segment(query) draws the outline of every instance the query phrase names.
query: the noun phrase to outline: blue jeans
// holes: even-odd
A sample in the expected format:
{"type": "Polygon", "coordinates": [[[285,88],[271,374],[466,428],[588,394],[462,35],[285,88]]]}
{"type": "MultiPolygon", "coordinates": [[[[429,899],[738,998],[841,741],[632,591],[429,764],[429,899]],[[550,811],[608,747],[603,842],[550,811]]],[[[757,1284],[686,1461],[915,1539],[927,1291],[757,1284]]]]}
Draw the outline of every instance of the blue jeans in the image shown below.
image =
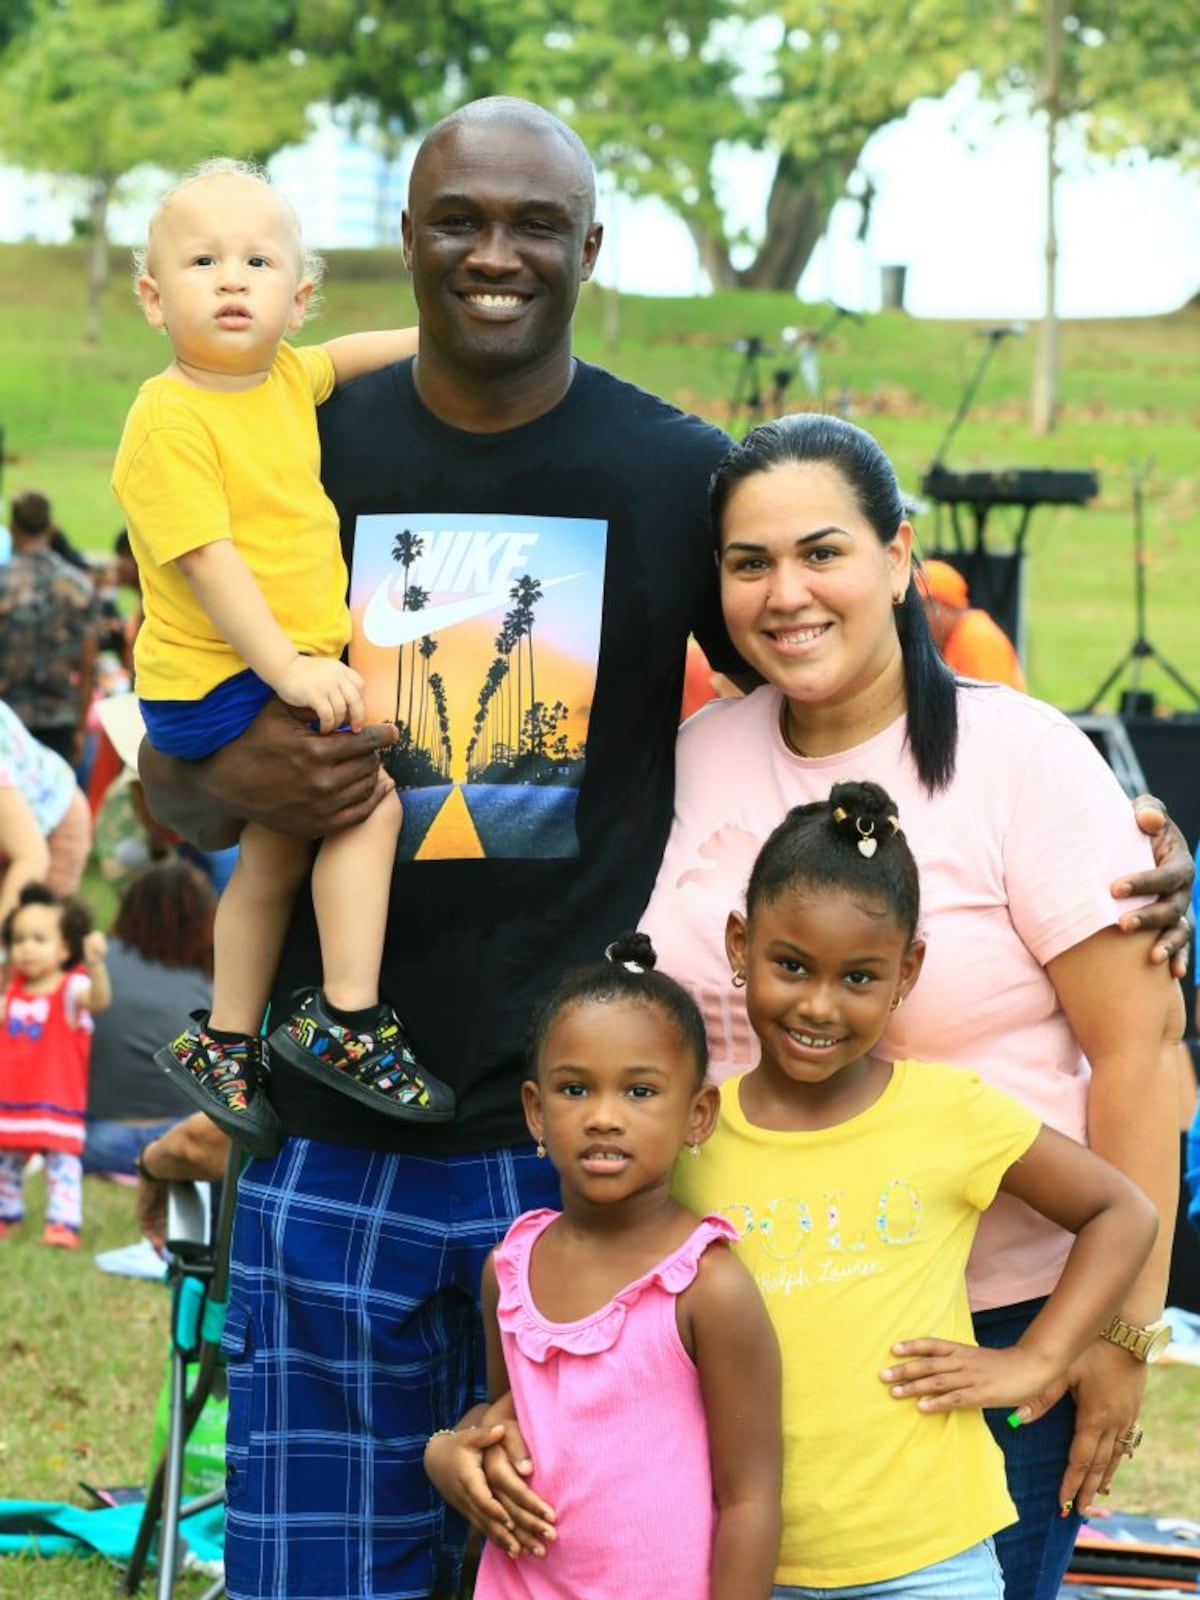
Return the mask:
{"type": "MultiPolygon", "coordinates": [[[[1009,1491],[1018,1511],[1019,1522],[997,1533],[995,1542],[1008,1593],[1015,1600],[1056,1600],[1081,1521],[1077,1514],[1060,1517],[1059,1489],[1075,1427],[1075,1403],[1069,1393],[1039,1421],[1013,1430],[1006,1421],[1010,1408],[984,1411],[985,1420],[1004,1453],[1009,1491]]],[[[981,1346],[1003,1349],[1014,1344],[1045,1303],[1041,1299],[975,1314],[975,1337],[981,1346]]]]}
{"type": "MultiPolygon", "coordinates": [[[[1003,1600],[1005,1588],[993,1541],[989,1538],[950,1558],[898,1577],[865,1584],[833,1588],[818,1588],[806,1586],[775,1586],[772,1591],[772,1600],[871,1600],[877,1597],[902,1597],[906,1600],[1003,1600]]],[[[1012,1600],[1025,1600],[1014,1590],[1012,1600]]]]}
{"type": "Polygon", "coordinates": [[[134,1176],[136,1157],[145,1145],[162,1136],[182,1118],[174,1116],[155,1123],[132,1124],[106,1119],[88,1119],[83,1156],[84,1174],[111,1173],[134,1176]]]}

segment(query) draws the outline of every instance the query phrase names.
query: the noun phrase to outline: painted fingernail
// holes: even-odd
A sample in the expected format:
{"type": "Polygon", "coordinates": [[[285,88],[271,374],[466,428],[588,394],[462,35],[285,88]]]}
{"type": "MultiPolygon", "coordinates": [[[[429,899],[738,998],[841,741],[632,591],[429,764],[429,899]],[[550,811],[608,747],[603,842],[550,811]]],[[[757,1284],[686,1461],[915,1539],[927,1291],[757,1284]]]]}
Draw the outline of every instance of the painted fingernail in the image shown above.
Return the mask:
{"type": "Polygon", "coordinates": [[[1007,1416],[1006,1421],[1009,1427],[1015,1429],[1022,1426],[1023,1420],[1018,1411],[1014,1411],[1007,1416]]]}
{"type": "Polygon", "coordinates": [[[1074,1505],[1073,1499],[1062,1503],[1060,1515],[1063,1519],[1069,1516],[1073,1509],[1074,1505]]]}

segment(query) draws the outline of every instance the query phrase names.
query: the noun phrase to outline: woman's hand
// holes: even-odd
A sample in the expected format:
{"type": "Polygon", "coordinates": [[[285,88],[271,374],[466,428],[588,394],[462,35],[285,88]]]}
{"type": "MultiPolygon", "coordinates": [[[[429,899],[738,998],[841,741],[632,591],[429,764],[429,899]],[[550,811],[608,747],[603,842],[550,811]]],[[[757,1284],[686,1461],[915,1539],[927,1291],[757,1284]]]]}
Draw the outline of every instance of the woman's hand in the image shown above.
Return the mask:
{"type": "Polygon", "coordinates": [[[1020,1410],[1021,1424],[1037,1421],[1069,1388],[1076,1404],[1076,1424],[1065,1473],[1059,1489],[1059,1505],[1086,1513],[1097,1494],[1107,1494],[1118,1466],[1133,1451],[1121,1442],[1136,1425],[1146,1383],[1146,1367],[1120,1348],[1098,1339],[1075,1362],[1064,1380],[1020,1410]]]}
{"type": "Polygon", "coordinates": [[[1121,917],[1119,925],[1123,932],[1151,929],[1163,931],[1152,947],[1150,959],[1158,964],[1170,961],[1172,976],[1181,979],[1187,976],[1190,944],[1194,934],[1189,913],[1190,892],[1196,870],[1186,842],[1161,801],[1150,795],[1141,795],[1133,802],[1138,826],[1151,838],[1156,867],[1113,883],[1112,894],[1116,899],[1153,894],[1156,903],[1121,917]]]}

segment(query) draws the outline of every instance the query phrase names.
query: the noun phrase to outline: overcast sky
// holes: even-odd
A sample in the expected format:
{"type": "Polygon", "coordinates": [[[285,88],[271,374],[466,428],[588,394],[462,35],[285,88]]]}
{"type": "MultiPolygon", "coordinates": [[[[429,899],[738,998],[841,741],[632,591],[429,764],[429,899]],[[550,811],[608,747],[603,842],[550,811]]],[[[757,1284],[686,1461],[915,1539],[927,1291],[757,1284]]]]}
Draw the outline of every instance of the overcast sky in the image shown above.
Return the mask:
{"type": "MultiPolygon", "coordinates": [[[[859,169],[869,172],[876,191],[865,246],[859,239],[861,207],[843,200],[799,287],[804,300],[830,299],[854,310],[877,307],[881,265],[907,265],[906,306],[914,315],[1000,319],[1038,317],[1043,309],[1044,137],[1039,124],[1015,113],[999,121],[966,84],[941,101],[919,101],[904,120],[880,131],[869,144],[859,169]]],[[[1168,163],[1102,161],[1087,155],[1079,138],[1066,139],[1059,192],[1060,311],[1074,317],[1161,313],[1175,309],[1200,290],[1200,175],[1186,176],[1168,163]]],[[[607,198],[608,232],[598,277],[631,292],[690,293],[706,286],[686,229],[659,206],[631,206],[607,198]]],[[[725,195],[736,223],[753,226],[760,217],[771,163],[745,154],[724,165],[725,195]]]]}

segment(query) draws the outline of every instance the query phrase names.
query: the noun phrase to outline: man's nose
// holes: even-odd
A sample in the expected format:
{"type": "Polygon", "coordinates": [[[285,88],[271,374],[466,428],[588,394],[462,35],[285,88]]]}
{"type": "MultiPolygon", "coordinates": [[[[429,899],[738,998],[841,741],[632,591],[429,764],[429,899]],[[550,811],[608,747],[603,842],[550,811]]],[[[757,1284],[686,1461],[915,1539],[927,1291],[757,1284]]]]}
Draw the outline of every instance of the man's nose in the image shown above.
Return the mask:
{"type": "Polygon", "coordinates": [[[521,262],[516,240],[508,224],[497,223],[480,228],[473,240],[468,263],[476,269],[495,275],[505,274],[519,269],[521,262]]]}

